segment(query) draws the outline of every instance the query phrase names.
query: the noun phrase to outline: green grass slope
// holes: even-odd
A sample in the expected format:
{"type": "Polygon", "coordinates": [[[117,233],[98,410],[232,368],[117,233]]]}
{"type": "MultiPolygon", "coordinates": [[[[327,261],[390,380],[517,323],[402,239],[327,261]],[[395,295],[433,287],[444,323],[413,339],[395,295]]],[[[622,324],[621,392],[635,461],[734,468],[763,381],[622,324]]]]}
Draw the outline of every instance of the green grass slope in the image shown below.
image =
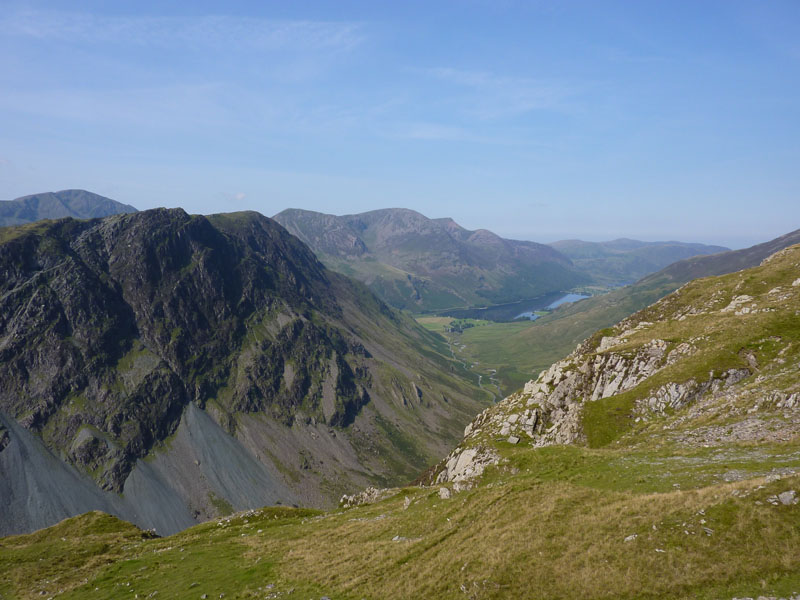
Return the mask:
{"type": "Polygon", "coordinates": [[[39,533],[0,539],[0,595],[9,598],[165,597],[174,598],[631,598],[797,598],[800,588],[800,414],[800,245],[779,253],[757,268],[695,282],[613,327],[596,333],[573,354],[556,364],[519,392],[487,410],[473,421],[462,444],[441,465],[420,479],[438,485],[387,490],[382,501],[328,512],[267,508],[211,521],[168,538],[153,539],[126,524],[98,514],[86,514],[39,533]]]}
{"type": "Polygon", "coordinates": [[[589,282],[590,278],[574,269],[569,259],[549,246],[532,242],[504,239],[487,230],[467,231],[449,218],[431,219],[408,209],[382,209],[359,214],[339,216],[289,208],[274,216],[275,220],[307,244],[328,267],[364,282],[386,302],[396,307],[416,312],[428,312],[454,308],[506,303],[569,289],[589,282]]]}
{"type": "Polygon", "coordinates": [[[665,296],[692,279],[724,274],[756,266],[768,256],[786,247],[800,242],[800,229],[773,240],[745,249],[681,260],[629,286],[565,306],[533,322],[488,324],[484,327],[466,330],[458,340],[465,345],[464,354],[469,360],[497,370],[504,392],[509,393],[519,388],[524,382],[567,354],[596,330],[608,327],[665,296]]]}

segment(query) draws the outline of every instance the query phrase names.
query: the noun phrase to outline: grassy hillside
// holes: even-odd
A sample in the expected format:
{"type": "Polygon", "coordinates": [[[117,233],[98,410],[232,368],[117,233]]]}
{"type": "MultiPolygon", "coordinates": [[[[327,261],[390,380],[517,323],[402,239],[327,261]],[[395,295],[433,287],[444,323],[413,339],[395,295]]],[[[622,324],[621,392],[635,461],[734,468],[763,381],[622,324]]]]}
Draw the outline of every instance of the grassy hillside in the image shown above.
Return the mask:
{"type": "Polygon", "coordinates": [[[794,246],[755,269],[695,282],[612,328],[597,332],[571,356],[552,367],[534,383],[475,418],[463,443],[439,467],[420,478],[438,485],[385,490],[379,502],[327,512],[272,507],[217,519],[161,540],[97,512],[69,520],[45,531],[0,540],[0,595],[11,598],[159,597],[180,598],[653,598],[798,598],[800,592],[800,390],[800,246],[794,246]],[[482,454],[491,458],[483,473],[461,478],[482,454]],[[524,421],[532,409],[538,411],[539,421],[524,421]],[[570,443],[553,443],[560,431],[570,443]]]}
{"type": "Polygon", "coordinates": [[[770,241],[745,249],[708,256],[700,256],[677,262],[653,274],[630,286],[564,306],[533,322],[511,323],[489,323],[482,327],[465,330],[457,342],[465,346],[462,353],[465,360],[496,370],[505,394],[510,393],[551,364],[566,355],[595,331],[612,325],[674,291],[691,279],[728,273],[758,265],[764,258],[792,244],[800,242],[800,229],[770,241]]]}
{"type": "Polygon", "coordinates": [[[55,192],[49,192],[31,195],[8,201],[0,201],[0,227],[19,225],[46,219],[57,219],[67,217],[85,219],[103,217],[115,214],[136,212],[136,208],[87,191],[74,189],[55,192]]]}
{"type": "Polygon", "coordinates": [[[574,269],[569,259],[549,246],[532,242],[504,239],[487,230],[468,231],[449,219],[431,219],[408,209],[384,209],[353,215],[338,216],[290,208],[276,215],[274,219],[307,244],[328,267],[364,282],[388,304],[415,312],[433,312],[448,309],[511,302],[569,289],[590,282],[590,278],[574,269]]]}
{"type": "Polygon", "coordinates": [[[483,486],[442,499],[437,488],[407,488],[377,504],[329,513],[270,507],[207,523],[165,539],[151,539],[130,525],[97,513],[74,518],[43,532],[0,540],[0,594],[5,598],[221,598],[465,598],[728,598],[765,595],[787,596],[800,591],[800,557],[795,551],[800,543],[800,505],[773,504],[770,498],[789,489],[800,489],[800,478],[794,475],[770,481],[772,470],[800,469],[797,446],[781,445],[757,449],[746,447],[725,452],[691,451],[683,454],[552,448],[515,452],[505,467],[490,470],[483,486]],[[725,474],[735,470],[753,478],[726,483],[725,474]]]}

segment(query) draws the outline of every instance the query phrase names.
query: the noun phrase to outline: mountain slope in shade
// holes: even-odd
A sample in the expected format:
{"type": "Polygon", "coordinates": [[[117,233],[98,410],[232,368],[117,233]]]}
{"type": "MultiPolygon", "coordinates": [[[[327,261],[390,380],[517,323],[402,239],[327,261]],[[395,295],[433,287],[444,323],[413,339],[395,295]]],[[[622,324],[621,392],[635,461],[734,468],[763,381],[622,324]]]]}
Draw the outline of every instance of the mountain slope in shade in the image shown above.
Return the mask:
{"type": "Polygon", "coordinates": [[[727,247],[673,241],[659,242],[645,242],[629,239],[619,239],[607,242],[587,242],[580,240],[565,240],[549,244],[570,258],[576,267],[590,275],[596,282],[608,285],[618,285],[636,281],[677,261],[700,255],[708,255],[728,251],[727,247]]]}
{"type": "Polygon", "coordinates": [[[589,281],[587,276],[576,271],[567,257],[546,245],[524,241],[506,240],[487,230],[468,231],[449,218],[431,219],[408,209],[384,209],[353,215],[338,216],[290,208],[273,217],[313,249],[327,266],[364,282],[386,301],[397,307],[418,311],[509,302],[564,290],[589,281]]]}
{"type": "Polygon", "coordinates": [[[0,227],[16,225],[32,222],[44,219],[58,219],[66,217],[81,219],[98,218],[123,213],[131,213],[137,210],[132,206],[123,204],[102,196],[82,190],[65,190],[57,192],[48,192],[31,195],[8,201],[0,201],[0,227]]]}
{"type": "Polygon", "coordinates": [[[361,284],[326,270],[310,250],[276,223],[254,212],[192,217],[180,209],[160,209],[87,221],[45,221],[1,230],[0,245],[0,413],[5,424],[0,432],[0,503],[8,507],[0,518],[0,533],[30,529],[94,508],[113,511],[143,526],[172,532],[192,521],[275,501],[325,507],[346,491],[372,483],[401,483],[446,452],[461,427],[489,398],[446,358],[444,342],[381,302],[361,284]],[[75,483],[54,496],[50,468],[33,468],[59,461],[58,480],[75,483]]]}

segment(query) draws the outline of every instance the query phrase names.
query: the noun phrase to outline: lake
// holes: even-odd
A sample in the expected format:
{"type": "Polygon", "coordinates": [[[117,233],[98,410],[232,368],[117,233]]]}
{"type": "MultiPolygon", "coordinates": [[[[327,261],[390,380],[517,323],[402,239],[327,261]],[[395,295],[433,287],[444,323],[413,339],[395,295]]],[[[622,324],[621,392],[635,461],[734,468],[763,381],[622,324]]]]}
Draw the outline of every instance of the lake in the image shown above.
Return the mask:
{"type": "Polygon", "coordinates": [[[534,298],[522,300],[517,302],[481,308],[469,309],[456,309],[442,312],[441,315],[456,318],[484,319],[499,322],[506,322],[524,318],[535,320],[538,316],[535,311],[552,310],[565,303],[571,302],[590,297],[586,295],[571,293],[556,292],[534,298]]]}
{"type": "Polygon", "coordinates": [[[569,303],[590,297],[582,294],[569,293],[562,296],[553,302],[552,302],[543,308],[536,309],[532,309],[520,313],[515,316],[514,320],[526,318],[530,320],[536,320],[540,315],[535,314],[535,310],[553,310],[565,303],[569,303]]]}

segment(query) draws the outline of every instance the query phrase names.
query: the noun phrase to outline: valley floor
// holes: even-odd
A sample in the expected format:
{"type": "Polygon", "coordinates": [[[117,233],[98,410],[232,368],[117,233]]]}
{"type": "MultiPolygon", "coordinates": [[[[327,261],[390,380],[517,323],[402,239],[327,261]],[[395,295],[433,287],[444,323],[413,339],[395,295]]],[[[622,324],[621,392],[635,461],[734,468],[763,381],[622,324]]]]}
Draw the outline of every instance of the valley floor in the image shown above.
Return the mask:
{"type": "Polygon", "coordinates": [[[593,449],[565,446],[536,449],[497,442],[495,447],[505,460],[487,471],[480,486],[460,492],[440,486],[403,488],[381,502],[329,512],[274,507],[244,512],[211,521],[166,538],[154,538],[131,525],[100,513],[85,514],[34,534],[0,539],[0,598],[466,598],[698,598],[789,597],[800,592],[800,446],[795,443],[721,446],[691,449],[674,446],[593,449]]]}

